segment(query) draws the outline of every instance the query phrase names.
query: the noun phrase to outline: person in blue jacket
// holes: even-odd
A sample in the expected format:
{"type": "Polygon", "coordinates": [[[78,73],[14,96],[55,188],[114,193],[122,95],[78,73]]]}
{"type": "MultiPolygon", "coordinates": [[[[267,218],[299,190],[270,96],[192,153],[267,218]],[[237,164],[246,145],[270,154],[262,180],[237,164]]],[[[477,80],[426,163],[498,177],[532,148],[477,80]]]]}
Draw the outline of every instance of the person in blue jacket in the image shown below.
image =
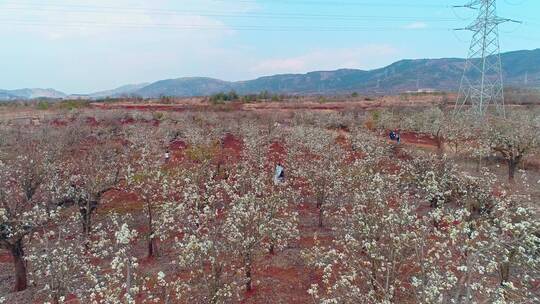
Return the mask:
{"type": "Polygon", "coordinates": [[[389,137],[391,140],[395,140],[396,138],[396,133],[393,131],[391,131],[389,135],[389,137]]]}

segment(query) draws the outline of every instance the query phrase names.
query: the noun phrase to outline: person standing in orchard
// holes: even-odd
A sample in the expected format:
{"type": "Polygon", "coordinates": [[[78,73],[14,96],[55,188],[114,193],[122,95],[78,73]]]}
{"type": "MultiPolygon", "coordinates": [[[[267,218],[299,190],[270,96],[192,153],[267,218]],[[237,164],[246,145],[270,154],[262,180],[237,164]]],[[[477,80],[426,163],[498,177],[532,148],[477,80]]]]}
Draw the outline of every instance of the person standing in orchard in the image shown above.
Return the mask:
{"type": "Polygon", "coordinates": [[[170,152],[167,150],[165,153],[164,158],[166,163],[168,163],[170,158],[170,152]]]}
{"type": "Polygon", "coordinates": [[[279,162],[276,166],[274,178],[274,184],[276,184],[276,185],[283,182],[284,180],[284,168],[279,162]]]}

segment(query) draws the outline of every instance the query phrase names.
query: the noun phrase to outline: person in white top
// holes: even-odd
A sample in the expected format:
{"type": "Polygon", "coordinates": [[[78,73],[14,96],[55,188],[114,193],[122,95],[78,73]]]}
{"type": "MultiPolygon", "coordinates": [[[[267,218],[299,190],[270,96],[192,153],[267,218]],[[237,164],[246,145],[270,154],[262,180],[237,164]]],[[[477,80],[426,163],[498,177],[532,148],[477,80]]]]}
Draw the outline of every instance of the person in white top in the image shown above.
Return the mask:
{"type": "Polygon", "coordinates": [[[165,154],[164,159],[165,157],[165,162],[168,162],[170,158],[170,154],[169,151],[166,151],[165,154]]]}

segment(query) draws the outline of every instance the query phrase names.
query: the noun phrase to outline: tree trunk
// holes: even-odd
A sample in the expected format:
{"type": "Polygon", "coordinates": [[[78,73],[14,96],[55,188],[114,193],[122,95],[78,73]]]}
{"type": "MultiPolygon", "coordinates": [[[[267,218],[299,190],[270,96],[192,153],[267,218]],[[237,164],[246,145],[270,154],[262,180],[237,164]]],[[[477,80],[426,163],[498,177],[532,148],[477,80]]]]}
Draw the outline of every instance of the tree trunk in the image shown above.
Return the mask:
{"type": "Polygon", "coordinates": [[[438,153],[444,153],[444,146],[443,139],[439,136],[435,136],[436,146],[437,144],[437,149],[438,153]]]}
{"type": "Polygon", "coordinates": [[[519,165],[519,160],[516,160],[510,159],[507,161],[508,165],[508,176],[509,182],[513,183],[515,178],[515,173],[518,163],[519,165]]]}
{"type": "Polygon", "coordinates": [[[91,216],[90,212],[86,211],[88,210],[83,208],[79,210],[82,218],[82,231],[84,235],[88,235],[90,233],[91,227],[91,216]]]}
{"type": "Polygon", "coordinates": [[[510,271],[510,262],[503,262],[499,264],[500,280],[500,285],[503,286],[504,284],[505,283],[509,281],[510,271]]]}
{"type": "Polygon", "coordinates": [[[131,279],[132,281],[131,274],[131,261],[128,257],[128,261],[126,267],[126,292],[130,297],[131,299],[131,279]]]}
{"type": "Polygon", "coordinates": [[[509,254],[508,259],[507,261],[499,263],[500,283],[501,286],[504,286],[504,284],[510,281],[510,276],[511,264],[513,260],[515,254],[515,250],[512,250],[509,254]]]}
{"type": "Polygon", "coordinates": [[[147,200],[147,204],[148,224],[148,230],[149,228],[148,237],[148,257],[153,257],[156,253],[156,245],[155,240],[153,234],[153,215],[151,203],[147,200]]]}
{"type": "Polygon", "coordinates": [[[322,205],[322,199],[318,198],[317,199],[316,208],[320,209],[322,205]]]}
{"type": "Polygon", "coordinates": [[[60,304],[60,296],[56,294],[54,295],[52,300],[54,304],[60,304]]]}
{"type": "Polygon", "coordinates": [[[154,257],[154,256],[156,252],[155,247],[155,241],[153,237],[150,237],[148,243],[148,256],[149,258],[154,257]]]}
{"type": "MultiPolygon", "coordinates": [[[[214,178],[220,178],[220,176],[222,165],[222,160],[220,159],[217,164],[216,168],[216,172],[215,173],[214,178]]],[[[220,157],[222,157],[221,155],[220,157]]]]}
{"type": "Polygon", "coordinates": [[[319,228],[322,228],[323,226],[323,219],[324,211],[321,205],[319,208],[318,224],[319,228]]]}
{"type": "Polygon", "coordinates": [[[12,255],[14,260],[15,276],[15,284],[14,291],[16,292],[24,290],[27,288],[27,272],[26,265],[24,259],[24,253],[22,239],[18,239],[15,243],[10,249],[12,255]]]}
{"type": "Polygon", "coordinates": [[[376,295],[378,292],[378,287],[376,282],[377,272],[377,266],[374,264],[377,262],[373,261],[371,263],[371,268],[370,281],[372,290],[376,295]]]}
{"type": "Polygon", "coordinates": [[[252,290],[252,277],[251,270],[251,266],[250,264],[246,266],[246,291],[248,291],[248,292],[252,290]]]}
{"type": "Polygon", "coordinates": [[[211,273],[213,274],[210,283],[209,290],[209,294],[210,304],[216,304],[218,303],[218,299],[217,294],[218,293],[221,280],[222,269],[223,268],[219,265],[216,266],[213,262],[212,264],[212,268],[211,273]]]}

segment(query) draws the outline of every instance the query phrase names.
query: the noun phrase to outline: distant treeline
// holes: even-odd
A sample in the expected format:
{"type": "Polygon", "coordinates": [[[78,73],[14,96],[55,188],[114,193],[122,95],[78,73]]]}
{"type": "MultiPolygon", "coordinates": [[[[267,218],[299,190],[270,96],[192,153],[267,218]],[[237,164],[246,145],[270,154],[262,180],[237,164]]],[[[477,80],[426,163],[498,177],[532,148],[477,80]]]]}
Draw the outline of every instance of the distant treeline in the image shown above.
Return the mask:
{"type": "Polygon", "coordinates": [[[35,108],[39,110],[71,110],[89,107],[91,101],[87,100],[70,100],[48,99],[35,99],[33,100],[16,100],[12,101],[0,102],[0,106],[7,107],[31,107],[35,108]]]}
{"type": "Polygon", "coordinates": [[[209,101],[214,104],[220,104],[228,102],[237,101],[247,103],[266,102],[270,101],[277,102],[282,101],[288,97],[282,94],[273,94],[267,91],[263,91],[258,94],[252,94],[240,95],[234,91],[226,92],[222,92],[214,94],[209,97],[209,101]]]}

